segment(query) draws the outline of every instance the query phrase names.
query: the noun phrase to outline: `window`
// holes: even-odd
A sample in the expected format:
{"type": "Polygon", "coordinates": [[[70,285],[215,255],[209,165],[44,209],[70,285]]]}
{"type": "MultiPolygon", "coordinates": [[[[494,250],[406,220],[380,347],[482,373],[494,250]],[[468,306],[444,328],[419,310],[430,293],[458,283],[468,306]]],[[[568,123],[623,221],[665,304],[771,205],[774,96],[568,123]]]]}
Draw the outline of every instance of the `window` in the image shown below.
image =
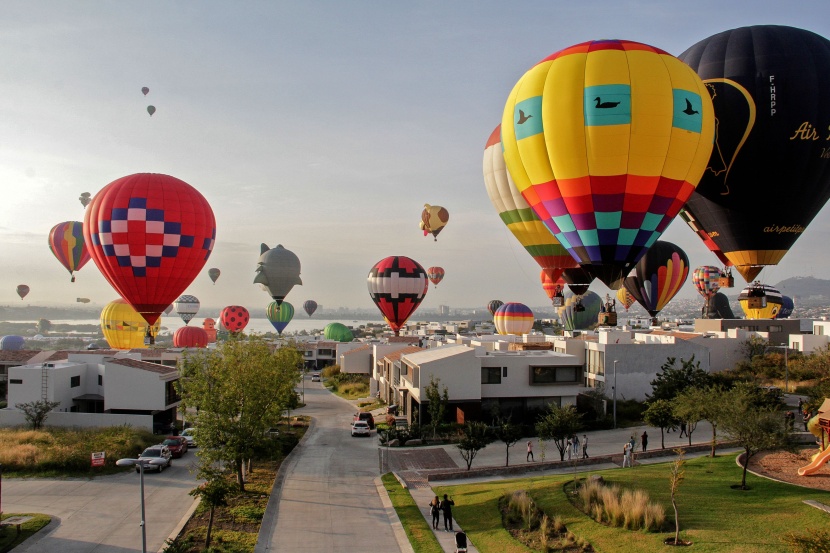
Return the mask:
{"type": "Polygon", "coordinates": [[[500,384],[502,376],[502,367],[481,367],[481,384],[500,384]]]}
{"type": "Polygon", "coordinates": [[[10,379],[10,384],[21,384],[23,383],[22,379],[10,379]]]}
{"type": "Polygon", "coordinates": [[[783,330],[783,326],[781,325],[770,325],[768,331],[771,332],[782,332],[783,330]]]}
{"type": "Polygon", "coordinates": [[[580,367],[531,367],[531,384],[543,385],[546,384],[575,383],[581,382],[580,367]]]}
{"type": "Polygon", "coordinates": [[[72,376],[70,380],[70,388],[79,387],[81,383],[81,377],[79,376],[72,376]]]}
{"type": "Polygon", "coordinates": [[[103,376],[99,374],[98,377],[98,386],[103,386],[103,376]]]}

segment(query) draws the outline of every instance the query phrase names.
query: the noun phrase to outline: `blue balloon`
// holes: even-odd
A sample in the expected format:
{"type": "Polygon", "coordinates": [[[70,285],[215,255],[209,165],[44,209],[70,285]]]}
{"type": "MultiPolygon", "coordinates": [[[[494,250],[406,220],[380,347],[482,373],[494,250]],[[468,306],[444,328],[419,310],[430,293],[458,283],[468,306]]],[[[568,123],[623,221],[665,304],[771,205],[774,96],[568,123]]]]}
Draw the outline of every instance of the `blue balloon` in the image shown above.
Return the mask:
{"type": "Polygon", "coordinates": [[[25,343],[23,336],[13,335],[7,335],[0,338],[0,350],[7,351],[19,351],[24,349],[25,343]]]}

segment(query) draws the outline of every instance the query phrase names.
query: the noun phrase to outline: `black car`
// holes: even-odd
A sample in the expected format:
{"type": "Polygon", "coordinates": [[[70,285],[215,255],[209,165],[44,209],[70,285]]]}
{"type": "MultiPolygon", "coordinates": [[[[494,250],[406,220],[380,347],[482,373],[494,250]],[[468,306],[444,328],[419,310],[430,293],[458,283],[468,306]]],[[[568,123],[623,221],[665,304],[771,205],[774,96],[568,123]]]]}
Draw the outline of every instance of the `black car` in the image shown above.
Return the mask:
{"type": "Polygon", "coordinates": [[[364,421],[368,423],[370,429],[375,429],[375,423],[374,418],[371,412],[359,412],[354,414],[353,421],[364,421]]]}

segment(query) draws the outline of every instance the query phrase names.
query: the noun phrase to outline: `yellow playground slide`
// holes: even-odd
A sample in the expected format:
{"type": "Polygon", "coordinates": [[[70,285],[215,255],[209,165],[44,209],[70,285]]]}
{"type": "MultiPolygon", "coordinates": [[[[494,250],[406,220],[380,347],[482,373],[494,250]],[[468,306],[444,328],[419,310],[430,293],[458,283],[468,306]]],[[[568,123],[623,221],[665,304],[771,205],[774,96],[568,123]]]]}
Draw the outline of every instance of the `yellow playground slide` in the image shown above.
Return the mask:
{"type": "MultiPolygon", "coordinates": [[[[811,463],[804,467],[798,469],[798,476],[804,476],[812,474],[820,470],[830,459],[830,446],[816,453],[812,458],[811,463]]],[[[818,438],[820,439],[822,430],[819,425],[819,415],[815,415],[808,423],[808,430],[818,438]]]]}

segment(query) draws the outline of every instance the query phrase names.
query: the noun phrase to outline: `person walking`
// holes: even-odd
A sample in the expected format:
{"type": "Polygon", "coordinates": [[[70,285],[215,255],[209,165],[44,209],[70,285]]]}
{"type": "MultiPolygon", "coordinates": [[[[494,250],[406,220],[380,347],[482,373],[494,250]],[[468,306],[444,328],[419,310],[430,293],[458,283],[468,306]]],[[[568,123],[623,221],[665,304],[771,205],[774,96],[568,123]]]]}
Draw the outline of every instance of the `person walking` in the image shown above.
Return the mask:
{"type": "Polygon", "coordinates": [[[812,417],[812,413],[810,411],[806,410],[805,410],[803,414],[803,421],[805,432],[808,431],[808,424],[809,422],[812,417]]]}
{"type": "Polygon", "coordinates": [[[526,460],[527,462],[534,461],[533,452],[533,446],[532,441],[529,440],[527,443],[527,451],[526,460]]]}
{"type": "Polygon", "coordinates": [[[573,442],[572,438],[568,437],[566,444],[566,448],[567,460],[571,460],[572,459],[573,447],[573,442]]]}
{"type": "Polygon", "coordinates": [[[628,442],[626,442],[624,446],[623,455],[623,462],[622,467],[625,468],[626,466],[631,467],[630,451],[628,442]]]}
{"type": "Polygon", "coordinates": [[[429,505],[430,511],[431,516],[432,514],[432,526],[434,530],[437,530],[439,525],[441,508],[441,503],[439,498],[440,497],[436,495],[429,505]]]}
{"type": "Polygon", "coordinates": [[[688,437],[687,433],[686,432],[686,423],[681,421],[680,426],[680,432],[679,437],[681,438],[685,436],[688,437]]]}
{"type": "Polygon", "coordinates": [[[582,458],[585,459],[589,457],[587,453],[588,442],[587,435],[583,433],[582,446],[582,458]]]}
{"type": "Polygon", "coordinates": [[[643,452],[647,451],[648,437],[647,431],[644,431],[641,437],[642,450],[643,452]]]}
{"type": "Polygon", "coordinates": [[[578,454],[579,449],[579,445],[580,445],[578,436],[574,433],[572,436],[572,442],[573,454],[575,458],[578,454]]]}
{"type": "Polygon", "coordinates": [[[452,512],[452,506],[454,505],[454,501],[451,499],[449,499],[447,494],[444,494],[443,499],[440,505],[444,515],[444,521],[445,531],[451,532],[453,531],[452,512]]]}
{"type": "Polygon", "coordinates": [[[636,440],[634,434],[632,434],[629,441],[629,451],[633,454],[636,442],[636,440]]]}

